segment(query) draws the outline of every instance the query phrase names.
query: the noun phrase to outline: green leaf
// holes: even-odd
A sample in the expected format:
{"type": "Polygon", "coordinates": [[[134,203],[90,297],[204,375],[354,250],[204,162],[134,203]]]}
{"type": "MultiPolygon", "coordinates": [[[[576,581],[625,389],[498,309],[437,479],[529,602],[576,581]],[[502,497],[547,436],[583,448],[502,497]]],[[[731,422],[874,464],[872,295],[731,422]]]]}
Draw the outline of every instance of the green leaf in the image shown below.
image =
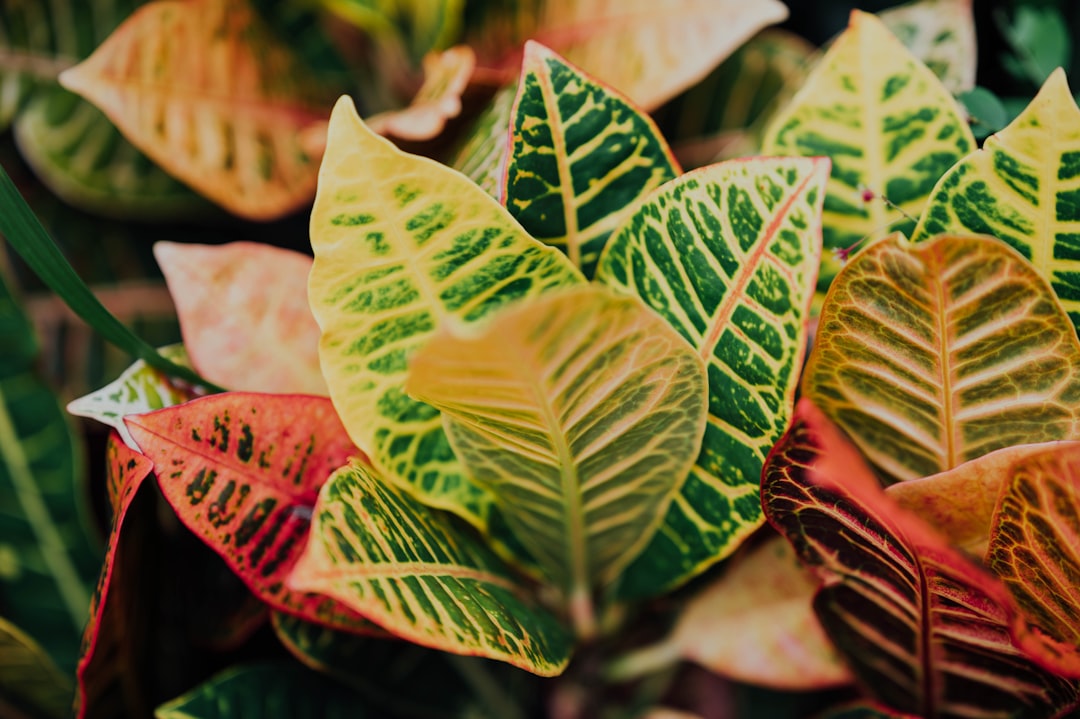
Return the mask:
{"type": "Polygon", "coordinates": [[[825,301],[814,346],[805,368],[802,391],[851,437],[874,466],[889,481],[916,479],[940,472],[1006,446],[1077,437],[1080,408],[1080,340],[1047,284],[1020,255],[1003,243],[987,237],[945,235],[915,245],[894,234],[861,251],[839,274],[825,301]]]}
{"type": "Polygon", "coordinates": [[[230,668],[181,696],[158,707],[153,716],[157,719],[362,719],[377,716],[367,710],[354,692],[332,680],[296,664],[264,663],[230,668]]]}
{"type": "Polygon", "coordinates": [[[85,522],[85,489],[81,480],[81,461],[70,426],[53,392],[36,377],[37,345],[30,324],[0,277],[0,337],[4,337],[0,361],[0,508],[0,593],[7,618],[34,636],[65,672],[73,670],[100,555],[85,522]]]}
{"type": "Polygon", "coordinates": [[[358,454],[326,397],[242,393],[223,393],[147,414],[127,417],[125,422],[140,450],[153,461],[161,491],[181,521],[225,560],[256,596],[274,608],[351,631],[368,631],[369,625],[353,613],[326,598],[289,591],[283,584],[302,550],[317,492],[333,470],[358,454]]]}
{"type": "Polygon", "coordinates": [[[608,89],[537,42],[528,41],[512,117],[511,147],[502,202],[532,236],[562,250],[587,277],[593,276],[599,255],[612,231],[621,225],[640,198],[680,174],[680,169],[652,120],[615,90],[608,89]]]}
{"type": "Polygon", "coordinates": [[[623,599],[654,595],[675,586],[731,553],[763,521],[757,487],[764,458],[787,424],[805,345],[806,321],[821,249],[820,214],[829,161],[820,159],[776,158],[726,162],[690,173],[655,191],[613,236],[601,258],[597,280],[643,299],[692,344],[706,361],[709,384],[709,415],[700,455],[648,549],[630,567],[617,592],[623,599]]]}
{"type": "Polygon", "coordinates": [[[978,716],[1047,717],[1077,706],[1078,685],[1043,669],[1015,645],[1010,630],[1018,610],[1003,586],[986,570],[950,546],[944,537],[916,516],[889,500],[859,453],[809,400],[800,401],[791,428],[770,456],[762,481],[762,501],[771,522],[788,538],[803,561],[813,567],[823,583],[813,603],[819,619],[857,677],[880,701],[900,711],[926,717],[956,718],[978,716]]]}
{"type": "Polygon", "coordinates": [[[1064,71],[1055,71],[1027,108],[1006,129],[987,140],[982,150],[971,153],[939,180],[913,238],[918,242],[941,232],[973,232],[993,235],[1013,246],[1033,264],[1041,276],[1049,282],[1076,325],[1080,326],[1080,191],[1080,111],[1070,93],[1064,71]]]}
{"type": "Polygon", "coordinates": [[[373,36],[376,42],[384,42],[391,39],[401,43],[407,48],[414,63],[418,63],[429,51],[446,49],[457,40],[462,28],[465,0],[318,0],[319,4],[373,36]]]}
{"type": "MultiPolygon", "coordinates": [[[[909,218],[920,214],[936,182],[949,168],[976,146],[957,102],[928,68],[913,57],[876,17],[854,10],[849,27],[835,42],[789,105],[774,117],[764,136],[762,153],[768,155],[828,156],[833,163],[824,206],[824,245],[827,250],[843,250],[867,238],[876,238],[894,229],[911,232],[909,218]]],[[[824,290],[840,268],[840,259],[826,253],[819,278],[819,289],[824,290]]]]}
{"type": "Polygon", "coordinates": [[[470,532],[455,527],[450,516],[425,506],[366,466],[355,462],[335,473],[322,489],[314,511],[311,538],[287,582],[293,590],[314,592],[333,597],[392,633],[408,641],[449,652],[501,660],[542,676],[558,675],[568,663],[571,645],[568,633],[551,614],[522,600],[522,589],[506,566],[470,532]]]}
{"type": "Polygon", "coordinates": [[[0,666],[4,667],[0,675],[0,710],[7,706],[15,709],[17,716],[23,716],[22,712],[27,712],[29,716],[62,719],[70,714],[70,699],[72,692],[70,680],[62,673],[39,645],[17,627],[4,619],[0,618],[0,666]]]}
{"type": "Polygon", "coordinates": [[[463,474],[445,436],[438,412],[406,396],[403,389],[409,357],[443,325],[475,322],[506,303],[583,281],[580,274],[562,254],[530,238],[499,203],[458,173],[431,160],[403,153],[365,127],[348,98],[341,98],[330,120],[328,145],[311,222],[311,241],[315,256],[309,284],[309,301],[322,330],[319,356],[334,405],[351,436],[390,480],[402,483],[428,503],[460,513],[480,528],[486,526],[490,502],[487,492],[463,474]]]}
{"type": "Polygon", "coordinates": [[[965,92],[960,93],[956,96],[968,113],[976,137],[981,138],[998,131],[1009,122],[1010,116],[1002,101],[991,91],[980,86],[965,92]]]}
{"type": "Polygon", "coordinates": [[[480,331],[443,330],[412,358],[406,392],[440,410],[452,446],[469,474],[488,488],[511,530],[544,570],[547,580],[560,590],[580,635],[596,632],[592,593],[609,585],[647,545],[697,455],[704,429],[707,391],[703,359],[682,337],[634,297],[619,297],[602,287],[588,286],[536,298],[500,313],[480,331]]]}
{"type": "Polygon", "coordinates": [[[1014,56],[1008,56],[1013,62],[1016,76],[1026,76],[1027,80],[1036,85],[1042,85],[1056,68],[1070,65],[1072,50],[1068,25],[1059,10],[1051,6],[1043,7],[1021,5],[1017,7],[1014,20],[1010,23],[1000,9],[995,17],[999,29],[1014,52],[1014,56]]]}
{"type": "Polygon", "coordinates": [[[486,192],[496,199],[500,198],[504,190],[505,163],[509,145],[509,126],[516,97],[516,84],[511,84],[498,91],[487,108],[479,116],[448,164],[465,175],[486,192]]]}
{"type": "Polygon", "coordinates": [[[933,71],[951,93],[958,94],[972,89],[975,85],[977,59],[976,32],[971,0],[915,0],[890,8],[878,14],[879,19],[915,56],[933,71]]]}

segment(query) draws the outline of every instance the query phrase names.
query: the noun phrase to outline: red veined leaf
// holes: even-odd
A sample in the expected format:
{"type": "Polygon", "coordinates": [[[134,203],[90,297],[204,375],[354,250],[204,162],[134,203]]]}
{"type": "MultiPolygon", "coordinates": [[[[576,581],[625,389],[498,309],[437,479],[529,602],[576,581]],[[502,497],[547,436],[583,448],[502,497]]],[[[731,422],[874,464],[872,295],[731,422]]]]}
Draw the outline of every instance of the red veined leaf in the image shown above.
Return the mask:
{"type": "Polygon", "coordinates": [[[287,590],[284,581],[307,543],[311,514],[319,489],[335,469],[361,454],[349,439],[328,398],[312,396],[225,392],[148,414],[129,417],[124,420],[141,450],[153,461],[161,490],[183,524],[215,550],[259,598],[275,609],[349,631],[372,631],[371,625],[355,613],[327,597],[287,590]]]}
{"type": "Polygon", "coordinates": [[[1045,717],[1077,703],[1077,685],[1042,669],[1014,644],[1009,630],[1018,613],[1007,591],[994,577],[949,545],[936,530],[888,498],[859,452],[817,408],[804,398],[797,407],[792,426],[770,454],[762,479],[762,502],[770,521],[790,540],[803,561],[815,567],[823,583],[814,600],[815,610],[828,634],[847,659],[854,673],[879,699],[895,709],[927,717],[1045,717]]]}
{"type": "Polygon", "coordinates": [[[152,510],[129,512],[146,477],[150,475],[153,465],[148,459],[126,446],[117,433],[112,432],[107,447],[107,491],[112,514],[112,525],[96,590],[91,600],[90,617],[84,631],[81,656],[77,666],[77,688],[75,712],[78,719],[118,715],[146,716],[152,708],[141,694],[139,644],[146,636],[142,626],[145,611],[131,585],[139,567],[139,553],[138,530],[133,533],[130,528],[129,515],[139,524],[153,519],[152,504],[140,504],[140,508],[152,510]],[[111,591],[114,586],[120,591],[111,591]]]}

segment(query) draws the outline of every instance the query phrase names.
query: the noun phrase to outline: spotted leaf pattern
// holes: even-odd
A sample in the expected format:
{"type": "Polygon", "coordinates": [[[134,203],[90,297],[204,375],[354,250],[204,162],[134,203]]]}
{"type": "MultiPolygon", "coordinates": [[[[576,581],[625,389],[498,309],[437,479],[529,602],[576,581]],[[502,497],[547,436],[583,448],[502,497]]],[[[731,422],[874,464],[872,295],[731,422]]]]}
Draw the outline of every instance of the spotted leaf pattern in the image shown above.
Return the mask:
{"type": "Polygon", "coordinates": [[[539,43],[528,41],[511,121],[511,142],[502,202],[532,236],[560,249],[589,277],[594,274],[599,255],[612,231],[622,224],[643,196],[680,174],[680,169],[653,121],[616,91],[603,86],[539,43]]]}
{"type": "Polygon", "coordinates": [[[580,274],[562,254],[532,239],[499,203],[457,172],[428,159],[403,153],[363,125],[350,99],[342,97],[331,116],[327,149],[311,223],[311,239],[315,257],[309,284],[309,302],[321,329],[320,357],[331,398],[352,438],[392,480],[402,482],[431,504],[455,511],[480,527],[486,527],[491,502],[485,491],[464,475],[448,444],[437,410],[408,397],[403,389],[409,357],[442,325],[477,322],[493,310],[515,300],[583,281],[580,274]]]}
{"type": "Polygon", "coordinates": [[[256,595],[273,608],[346,630],[365,630],[370,627],[361,618],[326,597],[289,591],[284,581],[306,544],[312,509],[319,489],[333,470],[360,454],[348,437],[328,399],[314,396],[225,393],[197,399],[184,405],[126,419],[127,426],[142,452],[153,461],[161,491],[182,522],[223,558],[256,595]]]}
{"type": "Polygon", "coordinates": [[[1047,717],[1077,705],[1077,685],[1040,667],[1014,643],[1011,629],[1018,610],[1002,584],[986,570],[950,546],[934,529],[890,500],[858,452],[814,405],[801,399],[791,427],[770,456],[762,480],[762,501],[771,523],[788,538],[803,561],[815,568],[822,583],[813,603],[819,619],[857,677],[882,702],[899,711],[925,717],[1047,717]]]}
{"type": "Polygon", "coordinates": [[[895,234],[866,248],[843,269],[825,300],[815,343],[804,372],[803,395],[811,399],[848,434],[888,481],[915,479],[944,471],[1003,447],[1043,441],[1080,438],[1080,344],[1070,322],[1045,281],[1010,247],[989,237],[945,235],[914,245],[895,234]]]}
{"type": "Polygon", "coordinates": [[[525,603],[510,571],[471,532],[456,528],[450,516],[419,503],[408,493],[378,475],[374,468],[355,462],[335,473],[322,489],[313,514],[312,538],[288,580],[290,588],[332,596],[388,631],[411,642],[454,653],[499,659],[545,677],[560,673],[569,659],[570,646],[569,634],[550,613],[525,603]]]}
{"type": "Polygon", "coordinates": [[[982,149],[964,158],[938,182],[913,237],[919,242],[941,232],[968,232],[990,234],[1010,244],[1035,266],[1042,277],[1049,281],[1076,326],[1080,326],[1080,112],[1070,92],[1063,69],[1055,71],[1029,105],[1008,127],[987,139],[982,149]]]}
{"type": "Polygon", "coordinates": [[[829,164],[825,159],[777,158],[728,161],[690,173],[654,191],[613,236],[601,257],[598,281],[642,298],[694,346],[707,364],[709,413],[703,444],[696,462],[649,547],[628,570],[618,591],[625,597],[661,593],[729,554],[762,522],[758,485],[763,459],[787,425],[805,345],[807,317],[821,250],[820,214],[829,164]]]}
{"type": "MultiPolygon", "coordinates": [[[[894,229],[911,233],[911,224],[906,218],[919,216],[938,178],[976,146],[958,103],[930,70],[911,54],[874,16],[854,10],[847,30],[842,33],[786,108],[779,110],[764,134],[762,153],[768,155],[828,156],[833,163],[824,206],[823,225],[825,250],[842,250],[868,238],[875,239],[894,229]]],[[[824,290],[840,268],[840,260],[829,252],[824,256],[818,285],[824,290]]]]}
{"type": "Polygon", "coordinates": [[[471,476],[488,486],[511,531],[539,563],[551,583],[562,590],[580,632],[588,632],[593,591],[608,584],[644,549],[697,455],[704,429],[707,391],[703,360],[688,342],[636,298],[616,295],[603,287],[585,286],[533,299],[502,312],[480,331],[461,335],[444,329],[414,356],[405,390],[440,410],[452,446],[471,476]]]}

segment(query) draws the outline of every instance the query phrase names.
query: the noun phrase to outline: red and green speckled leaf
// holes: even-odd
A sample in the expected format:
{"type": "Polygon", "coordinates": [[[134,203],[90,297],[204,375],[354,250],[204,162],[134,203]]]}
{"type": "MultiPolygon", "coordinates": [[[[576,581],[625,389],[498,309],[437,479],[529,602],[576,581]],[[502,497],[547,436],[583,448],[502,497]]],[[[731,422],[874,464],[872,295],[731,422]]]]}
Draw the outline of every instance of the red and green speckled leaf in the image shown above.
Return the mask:
{"type": "Polygon", "coordinates": [[[115,716],[146,716],[152,707],[140,680],[152,655],[145,643],[147,636],[147,607],[138,592],[141,542],[147,520],[153,522],[153,503],[142,497],[135,501],[146,478],[152,474],[153,462],[124,444],[118,433],[112,433],[107,448],[107,493],[112,515],[112,524],[99,580],[91,602],[89,619],[83,635],[82,652],[77,667],[76,715],[78,719],[115,716]]]}
{"type": "Polygon", "coordinates": [[[571,646],[569,634],[553,615],[526,602],[512,572],[467,528],[455,526],[453,516],[419,503],[408,493],[378,475],[374,468],[355,462],[335,473],[322,489],[313,513],[312,536],[287,582],[294,590],[316,592],[333,597],[388,631],[408,641],[449,652],[501,660],[542,676],[558,675],[568,663],[571,646]]]}
{"type": "Polygon", "coordinates": [[[728,161],[692,172],[654,191],[613,235],[601,258],[597,279],[601,283],[642,298],[694,346],[707,363],[709,412],[703,444],[695,466],[670,507],[662,529],[620,580],[619,597],[630,598],[658,594],[686,580],[732,552],[763,520],[758,494],[760,473],[766,454],[787,426],[806,342],[806,325],[821,249],[820,213],[828,167],[827,159],[775,158],[728,161]]]}
{"type": "Polygon", "coordinates": [[[790,540],[802,560],[816,570],[822,583],[813,603],[820,621],[861,682],[879,700],[899,711],[927,717],[1047,717],[1077,705],[1077,685],[1038,666],[1015,645],[1010,631],[1018,611],[1005,587],[991,574],[950,546],[945,538],[927,524],[889,499],[855,448],[825,416],[807,400],[800,401],[791,428],[771,454],[762,478],[762,501],[770,522],[790,540]]]}
{"type": "Polygon", "coordinates": [[[347,630],[360,632],[371,627],[359,617],[328,598],[287,590],[285,579],[306,545],[312,510],[319,489],[334,470],[360,454],[346,434],[329,400],[316,396],[225,393],[195,400],[180,406],[126,419],[130,432],[143,453],[153,461],[161,491],[182,522],[216,552],[259,598],[275,609],[347,630]]]}
{"type": "Polygon", "coordinates": [[[878,471],[890,481],[910,480],[942,472],[1002,447],[1080,437],[1080,340],[1046,281],[1013,248],[989,237],[941,235],[931,241],[913,244],[896,235],[872,244],[849,261],[832,286],[822,308],[817,336],[804,372],[802,391],[852,438],[878,471]]]}
{"type": "Polygon", "coordinates": [[[703,360],[684,338],[638,300],[595,284],[533,298],[501,312],[480,330],[457,332],[445,328],[412,358],[406,388],[410,395],[439,409],[452,447],[470,475],[490,489],[496,506],[518,542],[536,559],[552,589],[558,591],[580,637],[597,632],[594,593],[607,587],[648,544],[697,455],[705,425],[707,388],[703,360]]]}
{"type": "Polygon", "coordinates": [[[582,275],[563,254],[531,238],[498,202],[459,173],[429,159],[404,153],[366,127],[348,97],[340,99],[330,119],[328,142],[311,222],[311,240],[315,258],[309,282],[309,302],[322,331],[319,353],[331,397],[350,435],[389,480],[402,483],[428,503],[461,514],[477,527],[487,528],[491,503],[488,493],[464,474],[449,445],[437,410],[408,397],[403,390],[408,360],[441,326],[478,322],[498,307],[557,288],[582,283],[582,275]]]}
{"type": "Polygon", "coordinates": [[[617,92],[600,84],[542,45],[528,41],[511,120],[512,135],[503,196],[504,205],[532,236],[562,250],[588,278],[594,274],[599,255],[610,234],[620,226],[644,196],[682,172],[651,118],[617,92]]]}
{"type": "Polygon", "coordinates": [[[1069,89],[1064,70],[1056,70],[1030,104],[1007,128],[987,139],[983,148],[964,158],[938,182],[913,237],[919,242],[942,232],[967,232],[994,235],[1017,249],[1051,285],[1076,326],[1080,326],[1080,112],[1069,89]]]}
{"type": "Polygon", "coordinates": [[[307,282],[312,262],[308,255],[260,243],[234,242],[221,245],[161,242],[154,244],[154,253],[174,301],[186,349],[193,366],[206,379],[230,390],[272,393],[327,394],[318,359],[319,330],[307,302],[307,282]]]}
{"type": "MultiPolygon", "coordinates": [[[[824,206],[823,225],[825,250],[846,249],[867,238],[876,238],[894,229],[910,232],[912,228],[906,218],[920,215],[937,180],[976,145],[960,107],[936,76],[904,47],[875,16],[853,10],[849,28],[842,33],[786,108],[779,111],[766,131],[761,153],[770,155],[829,156],[833,163],[824,206]]],[[[823,291],[841,267],[838,257],[825,253],[818,285],[823,291]]]]}

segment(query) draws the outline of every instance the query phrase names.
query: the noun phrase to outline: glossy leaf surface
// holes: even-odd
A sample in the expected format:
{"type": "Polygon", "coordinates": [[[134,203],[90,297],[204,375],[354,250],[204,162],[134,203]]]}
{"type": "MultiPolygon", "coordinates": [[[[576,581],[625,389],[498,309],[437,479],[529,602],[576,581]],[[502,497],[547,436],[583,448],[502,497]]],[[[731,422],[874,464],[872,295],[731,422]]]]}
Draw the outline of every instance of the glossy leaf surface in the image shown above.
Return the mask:
{"type": "Polygon", "coordinates": [[[707,392],[703,361],[693,348],[662,319],[633,297],[621,297],[604,288],[589,286],[546,295],[503,311],[480,331],[465,333],[443,330],[412,358],[406,389],[409,394],[440,409],[451,444],[470,476],[491,489],[495,502],[516,537],[542,566],[548,579],[573,602],[588,601],[593,590],[608,584],[641,552],[658,527],[670,501],[696,457],[704,428],[707,392]]]}
{"type": "Polygon", "coordinates": [[[312,537],[288,581],[293,590],[317,592],[334,597],[388,631],[408,641],[449,652],[499,659],[545,677],[560,673],[568,661],[571,645],[565,629],[545,610],[525,604],[511,572],[471,533],[455,527],[448,515],[418,503],[412,496],[379,476],[373,468],[355,462],[337,472],[322,489],[313,516],[312,537]]]}
{"type": "Polygon", "coordinates": [[[433,161],[404,153],[369,130],[359,119],[350,100],[343,98],[336,107],[330,122],[328,146],[311,223],[311,240],[315,255],[309,286],[309,301],[322,331],[319,351],[326,380],[336,408],[352,438],[393,481],[404,482],[428,502],[460,513],[479,526],[485,526],[489,502],[486,492],[466,477],[452,454],[437,411],[408,397],[403,390],[408,359],[437,329],[448,324],[474,322],[507,303],[581,281],[581,275],[562,254],[531,239],[496,201],[460,174],[433,161]]]}
{"type": "Polygon", "coordinates": [[[816,569],[823,583],[813,605],[825,628],[860,680],[879,699],[899,711],[926,717],[1046,717],[1076,704],[1077,686],[1038,667],[1014,645],[1009,631],[1017,609],[1002,585],[990,574],[951,547],[935,530],[888,499],[852,444],[806,399],[797,408],[792,427],[776,446],[763,475],[762,500],[770,520],[791,542],[802,560],[816,569]]]}
{"type": "Polygon", "coordinates": [[[475,54],[471,48],[461,45],[439,53],[429,53],[423,61],[424,81],[408,107],[401,110],[383,113],[370,117],[367,121],[369,127],[378,133],[412,141],[422,141],[432,139],[440,134],[448,121],[458,116],[462,108],[461,97],[467,86],[476,63],[475,54]]]}
{"type": "Polygon", "coordinates": [[[1080,113],[1067,84],[1064,71],[1058,70],[1052,75],[1024,112],[1002,131],[987,139],[982,149],[969,155],[940,179],[913,238],[920,241],[942,232],[972,232],[993,235],[1015,247],[1049,281],[1076,325],[1080,324],[1080,151],[1080,113]]]}
{"type": "MultiPolygon", "coordinates": [[[[976,145],[957,103],[928,68],[916,60],[876,17],[854,10],[849,28],[839,37],[786,108],[779,111],[764,134],[762,153],[768,155],[828,156],[833,162],[824,209],[824,247],[828,250],[847,248],[864,239],[880,237],[894,228],[910,233],[910,223],[893,206],[909,216],[919,216],[937,180],[976,145]]],[[[819,283],[823,290],[839,270],[839,259],[827,253],[823,261],[819,283]]]]}
{"type": "Polygon", "coordinates": [[[47,717],[51,719],[60,719],[70,714],[70,698],[72,690],[69,678],[59,671],[55,664],[34,640],[8,621],[0,618],[0,666],[4,667],[0,675],[0,708],[7,707],[19,716],[47,717]]]}
{"type": "Polygon", "coordinates": [[[1011,247],[987,237],[943,235],[929,242],[911,244],[896,235],[871,245],[853,258],[838,277],[824,304],[814,347],[804,371],[803,392],[848,433],[876,468],[892,481],[913,479],[935,474],[1005,446],[1076,437],[1080,410],[1080,346],[1070,322],[1045,281],[1011,247]]]}
{"type": "Polygon", "coordinates": [[[644,196],[681,172],[653,121],[619,94],[587,76],[538,43],[527,42],[512,118],[512,134],[502,202],[532,236],[560,249],[589,277],[594,274],[599,255],[612,231],[621,225],[644,196]]]}
{"type": "Polygon", "coordinates": [[[325,115],[311,94],[313,84],[288,49],[272,37],[245,0],[197,0],[193,2],[159,1],[136,10],[89,58],[61,75],[62,85],[95,103],[117,125],[129,140],[171,174],[230,211],[251,219],[268,219],[284,215],[309,201],[316,185],[316,158],[307,157],[299,143],[301,129],[325,115]]]}
{"type": "Polygon", "coordinates": [[[881,21],[919,60],[933,71],[951,93],[956,94],[970,90],[975,86],[977,60],[976,31],[972,8],[972,0],[915,0],[890,8],[878,14],[881,21]]]}
{"type": "Polygon", "coordinates": [[[234,242],[221,245],[157,242],[153,249],[175,303],[185,346],[193,366],[207,379],[231,390],[274,393],[327,394],[318,359],[319,330],[307,302],[306,291],[312,260],[305,254],[254,242],[234,242]]]}
{"type": "Polygon", "coordinates": [[[601,258],[598,281],[642,298],[694,346],[707,364],[709,412],[704,441],[695,465],[646,552],[631,566],[619,592],[627,596],[651,595],[681,582],[732,552],[762,521],[758,484],[763,460],[787,424],[805,344],[805,324],[820,254],[820,215],[828,164],[825,160],[784,158],[726,162],[690,173],[654,192],[613,236],[601,258]]]}
{"type": "Polygon", "coordinates": [[[273,608],[348,630],[365,630],[366,622],[327,598],[290,591],[283,584],[306,543],[312,510],[318,490],[333,470],[360,454],[347,436],[328,399],[313,396],[227,393],[197,399],[184,405],[126,419],[129,430],[142,452],[153,461],[161,490],[181,521],[224,559],[253,592],[273,608]]]}

